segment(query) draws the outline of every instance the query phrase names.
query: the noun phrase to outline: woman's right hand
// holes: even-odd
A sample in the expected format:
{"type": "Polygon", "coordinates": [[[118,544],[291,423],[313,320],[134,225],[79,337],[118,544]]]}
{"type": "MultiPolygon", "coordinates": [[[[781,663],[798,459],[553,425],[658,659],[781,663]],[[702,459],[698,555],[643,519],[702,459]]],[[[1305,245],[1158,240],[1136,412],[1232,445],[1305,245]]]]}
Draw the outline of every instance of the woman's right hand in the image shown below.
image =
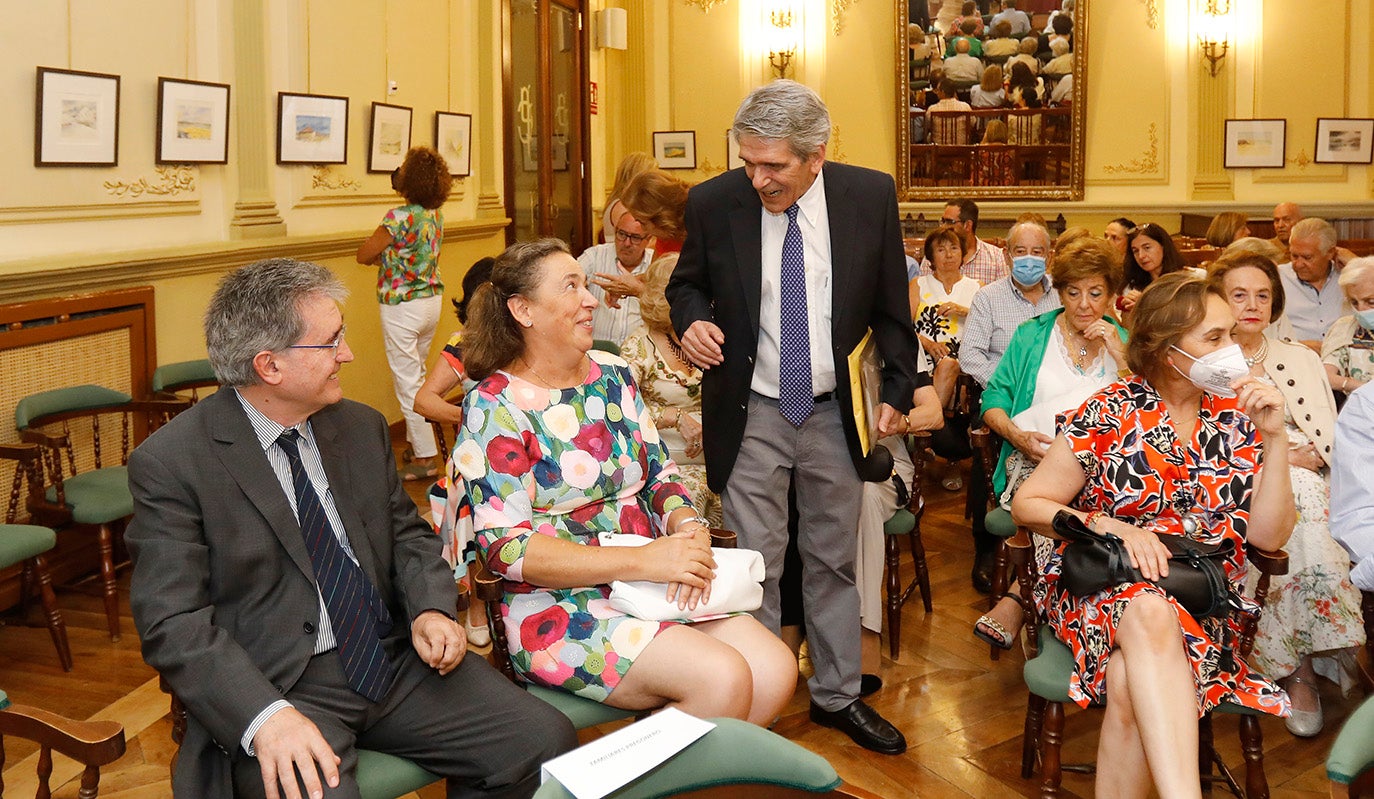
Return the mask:
{"type": "Polygon", "coordinates": [[[922,335],[919,337],[921,345],[926,352],[932,359],[937,361],[946,358],[949,354],[949,349],[946,343],[934,340],[926,336],[922,335]]]}
{"type": "Polygon", "coordinates": [[[677,427],[684,441],[684,450],[683,455],[688,458],[694,458],[702,452],[703,443],[701,423],[689,412],[680,412],[677,427]]]}
{"type": "Polygon", "coordinates": [[[695,609],[696,605],[709,599],[709,586],[715,575],[715,562],[710,549],[708,535],[699,535],[694,531],[660,537],[637,550],[644,553],[642,579],[669,584],[665,600],[678,603],[680,609],[695,609]]]}
{"type": "Polygon", "coordinates": [[[1033,462],[1038,464],[1042,459],[1049,446],[1053,443],[1053,439],[1047,435],[1033,431],[1021,430],[1010,439],[1013,446],[1020,451],[1033,462]]]}
{"type": "Polygon", "coordinates": [[[1159,535],[1115,518],[1105,517],[1095,527],[1100,532],[1114,534],[1122,540],[1131,560],[1131,565],[1140,571],[1145,580],[1155,581],[1168,575],[1168,563],[1170,552],[1160,539],[1159,535]]]}
{"type": "Polygon", "coordinates": [[[1141,295],[1141,291],[1137,289],[1129,289],[1121,295],[1120,301],[1121,307],[1123,311],[1132,311],[1138,300],[1141,295]]]}

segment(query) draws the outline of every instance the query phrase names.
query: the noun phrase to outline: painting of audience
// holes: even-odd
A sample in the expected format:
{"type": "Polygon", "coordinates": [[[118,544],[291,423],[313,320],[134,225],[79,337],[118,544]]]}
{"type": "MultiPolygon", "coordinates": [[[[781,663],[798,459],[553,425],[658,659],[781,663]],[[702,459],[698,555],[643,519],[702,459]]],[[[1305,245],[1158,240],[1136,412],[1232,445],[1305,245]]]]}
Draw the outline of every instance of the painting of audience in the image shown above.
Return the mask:
{"type": "MultiPolygon", "coordinates": [[[[982,420],[1003,442],[993,480],[993,492],[1002,508],[1010,508],[1013,494],[1044,456],[1056,433],[1056,415],[1073,412],[1090,396],[1115,381],[1126,366],[1125,331],[1111,315],[1121,282],[1121,267],[1113,247],[1106,241],[1083,235],[1055,250],[1049,275],[1062,305],[1019,324],[982,395],[982,420]]],[[[974,635],[1002,649],[1010,649],[1021,627],[1023,614],[1020,594],[1010,590],[989,613],[976,620],[974,635]]],[[[1052,541],[1039,535],[1034,537],[1037,563],[1043,568],[1048,562],[1052,541]]]]}
{"type": "Polygon", "coordinates": [[[587,248],[577,259],[584,269],[591,293],[599,301],[593,316],[593,333],[595,339],[619,345],[628,334],[639,325],[640,297],[643,287],[643,276],[656,252],[650,245],[651,238],[642,225],[625,207],[621,200],[614,200],[609,210],[614,217],[607,242],[587,248]]]}
{"type": "MultiPolygon", "coordinates": [[[[1322,731],[1323,718],[1316,680],[1319,671],[1348,689],[1354,685],[1353,649],[1365,643],[1359,593],[1349,581],[1349,555],[1332,539],[1328,524],[1329,486],[1327,477],[1338,409],[1320,359],[1308,348],[1265,335],[1272,319],[1284,311],[1285,292],[1274,264],[1260,255],[1240,254],[1213,263],[1208,278],[1229,302],[1236,321],[1232,333],[1253,376],[1277,387],[1290,410],[1283,423],[1289,450],[1289,476],[1295,497],[1298,520],[1285,547],[1290,562],[1287,574],[1273,578],[1259,626],[1251,663],[1259,672],[1279,679],[1293,703],[1286,727],[1294,736],[1311,737],[1322,731]]],[[[1259,574],[1252,574],[1246,584],[1252,595],[1259,574]]]]}
{"type": "Polygon", "coordinates": [[[1374,378],[1374,255],[1351,260],[1343,269],[1337,281],[1351,310],[1350,314],[1341,317],[1334,323],[1322,341],[1321,356],[1332,387],[1346,397],[1374,378]]]}
{"type": "Polygon", "coordinates": [[[645,621],[611,609],[605,593],[611,580],[646,580],[670,585],[669,599],[685,609],[697,607],[714,574],[708,526],[699,516],[626,364],[616,356],[593,350],[591,321],[596,302],[585,286],[585,274],[560,240],[512,244],[497,260],[490,279],[473,298],[464,340],[465,366],[478,385],[464,398],[464,427],[451,460],[452,493],[463,492],[472,505],[475,533],[484,562],[509,584],[502,603],[512,666],[522,679],[624,709],[643,710],[672,706],[700,717],[727,716],[770,724],[794,691],[798,663],[784,643],[748,614],[693,623],[645,621]],[[653,539],[639,547],[600,547],[591,541],[598,531],[637,535],[653,539]],[[630,463],[632,467],[611,469],[611,462],[630,463]]]}
{"type": "Polygon", "coordinates": [[[1147,223],[1128,230],[1128,244],[1123,265],[1124,290],[1117,302],[1118,309],[1124,313],[1123,321],[1130,327],[1130,316],[1143,290],[1159,277],[1184,269],[1185,263],[1172,238],[1159,224],[1147,223]]]}
{"type": "MultiPolygon", "coordinates": [[[[1010,509],[1015,523],[1051,537],[1054,515],[1066,511],[1094,530],[1122,538],[1146,581],[1120,584],[1079,598],[1062,586],[1062,541],[1046,566],[1042,586],[1048,625],[1072,651],[1073,677],[1068,686],[1069,699],[1082,706],[1105,702],[1104,734],[1099,737],[1097,761],[1113,765],[1096,771],[1097,796],[1137,795],[1151,781],[1160,796],[1199,796],[1199,715],[1226,702],[1260,713],[1286,717],[1290,709],[1287,694],[1238,658],[1224,658],[1224,650],[1239,632],[1241,614],[1198,620],[1153,584],[1168,563],[1162,536],[1179,534],[1206,543],[1231,542],[1235,549],[1222,567],[1236,590],[1245,571],[1243,543],[1272,551],[1284,546],[1296,520],[1283,396],[1278,389],[1245,372],[1244,360],[1229,334],[1236,319],[1219,289],[1189,272],[1162,275],[1139,296],[1126,357],[1133,376],[1102,389],[1070,416],[1038,466],[1016,493],[1010,509]],[[1239,365],[1229,391],[1215,388],[1201,366],[1219,358],[1239,365]]],[[[1259,610],[1252,601],[1240,600],[1251,613],[1259,610]]]]}
{"type": "Polygon", "coordinates": [[[679,255],[671,253],[655,261],[645,273],[640,305],[641,321],[624,340],[621,350],[662,440],[677,465],[680,478],[691,496],[693,505],[714,528],[722,525],[720,498],[707,487],[701,423],[701,370],[684,355],[679,339],[671,324],[668,303],[664,292],[679,255]]]}
{"type": "Polygon", "coordinates": [[[1296,339],[1317,352],[1321,351],[1322,341],[1327,332],[1339,318],[1349,314],[1350,308],[1337,281],[1337,234],[1333,226],[1320,218],[1303,218],[1290,229],[1288,244],[1291,260],[1278,267],[1287,299],[1287,316],[1295,332],[1296,339]]]}

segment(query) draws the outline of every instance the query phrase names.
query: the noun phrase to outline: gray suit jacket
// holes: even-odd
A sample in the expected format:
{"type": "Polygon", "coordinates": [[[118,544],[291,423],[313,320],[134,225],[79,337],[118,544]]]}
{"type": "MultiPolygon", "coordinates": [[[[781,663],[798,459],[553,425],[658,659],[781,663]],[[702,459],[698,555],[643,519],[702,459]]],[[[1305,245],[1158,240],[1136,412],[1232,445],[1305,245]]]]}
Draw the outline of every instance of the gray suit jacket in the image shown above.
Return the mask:
{"type": "MultiPolygon", "coordinates": [[[[225,388],[175,418],[136,449],[129,459],[129,480],[136,508],[125,537],[135,564],[130,596],[145,660],[163,676],[188,710],[188,728],[173,781],[176,795],[204,797],[232,795],[231,758],[245,756],[238,742],[256,714],[296,684],[313,652],[320,609],[314,577],[297,519],[234,392],[225,388]]],[[[358,561],[386,601],[396,623],[385,644],[394,661],[410,647],[409,622],[428,608],[452,613],[456,597],[454,579],[441,554],[440,540],[420,517],[398,479],[384,418],[369,407],[345,400],[317,412],[310,420],[334,499],[358,561]]],[[[401,669],[407,680],[423,672],[401,669]]]]}

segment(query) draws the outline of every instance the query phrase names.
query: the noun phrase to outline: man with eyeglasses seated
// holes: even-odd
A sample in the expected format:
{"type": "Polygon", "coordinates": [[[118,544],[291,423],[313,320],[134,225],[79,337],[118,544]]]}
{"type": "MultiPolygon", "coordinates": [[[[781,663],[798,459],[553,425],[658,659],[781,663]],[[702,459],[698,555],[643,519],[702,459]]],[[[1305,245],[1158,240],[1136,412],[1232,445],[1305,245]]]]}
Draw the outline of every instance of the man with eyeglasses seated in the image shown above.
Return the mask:
{"type": "Polygon", "coordinates": [[[593,338],[619,343],[640,324],[639,295],[643,288],[642,275],[653,259],[654,249],[647,246],[651,237],[618,200],[613,203],[609,216],[614,220],[614,230],[607,233],[608,242],[588,248],[577,258],[588,278],[587,288],[599,301],[593,313],[593,338]]]}
{"type": "MultiPolygon", "coordinates": [[[[952,199],[947,204],[940,219],[940,226],[951,228],[961,239],[965,256],[960,271],[964,276],[973,278],[983,286],[987,286],[1009,275],[1008,259],[1006,253],[994,245],[977,237],[976,232],[979,214],[978,204],[969,199],[952,199]]],[[[931,268],[928,263],[921,266],[921,274],[931,274],[931,268]]]]}

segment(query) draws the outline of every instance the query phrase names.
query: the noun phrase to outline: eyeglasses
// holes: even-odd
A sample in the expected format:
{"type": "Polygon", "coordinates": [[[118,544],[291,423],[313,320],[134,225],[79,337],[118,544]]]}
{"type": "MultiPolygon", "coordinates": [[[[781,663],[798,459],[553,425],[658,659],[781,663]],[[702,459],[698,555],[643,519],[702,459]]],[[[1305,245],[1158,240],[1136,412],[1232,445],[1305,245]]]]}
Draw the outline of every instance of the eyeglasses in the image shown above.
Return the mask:
{"type": "Polygon", "coordinates": [[[649,235],[635,235],[619,229],[616,229],[614,234],[617,241],[622,241],[629,242],[637,245],[642,243],[648,239],[649,235]]]}
{"type": "Polygon", "coordinates": [[[346,325],[341,327],[339,332],[332,342],[324,344],[299,344],[287,345],[289,349],[333,350],[336,352],[344,340],[346,332],[346,325]]]}
{"type": "Polygon", "coordinates": [[[964,220],[957,218],[951,219],[942,217],[940,220],[940,224],[943,226],[951,226],[959,224],[964,220]]]}

